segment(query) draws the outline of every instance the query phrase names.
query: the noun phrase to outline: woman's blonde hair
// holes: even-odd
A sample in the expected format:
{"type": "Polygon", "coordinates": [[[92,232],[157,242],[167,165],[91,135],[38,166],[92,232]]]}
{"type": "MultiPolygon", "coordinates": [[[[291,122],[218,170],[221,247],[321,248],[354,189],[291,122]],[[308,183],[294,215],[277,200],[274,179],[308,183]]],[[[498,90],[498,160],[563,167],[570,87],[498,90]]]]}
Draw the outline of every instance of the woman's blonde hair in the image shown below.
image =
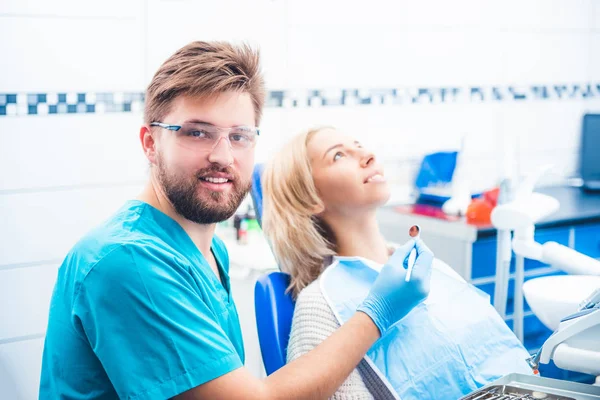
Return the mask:
{"type": "Polygon", "coordinates": [[[325,223],[314,213],[323,208],[323,204],[317,192],[312,175],[312,170],[307,152],[307,144],[315,134],[324,129],[330,129],[330,127],[319,127],[311,129],[296,136],[273,158],[267,167],[263,176],[264,200],[263,224],[264,232],[271,245],[281,269],[291,275],[290,289],[294,298],[298,295],[300,291],[317,278],[322,271],[324,260],[335,254],[335,240],[332,233],[325,223]]]}

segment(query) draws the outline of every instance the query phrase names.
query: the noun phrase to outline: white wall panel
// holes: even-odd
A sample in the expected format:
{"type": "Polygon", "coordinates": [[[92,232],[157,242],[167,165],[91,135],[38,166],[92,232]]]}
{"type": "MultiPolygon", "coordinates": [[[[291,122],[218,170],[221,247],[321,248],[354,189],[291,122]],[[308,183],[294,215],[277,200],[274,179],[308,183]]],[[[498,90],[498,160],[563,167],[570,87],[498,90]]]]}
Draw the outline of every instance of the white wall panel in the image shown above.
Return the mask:
{"type": "Polygon", "coordinates": [[[44,338],[5,344],[0,345],[0,398],[4,399],[19,400],[33,400],[38,398],[42,355],[44,338]]]}
{"type": "Polygon", "coordinates": [[[543,30],[575,30],[582,31],[590,28],[590,16],[593,0],[529,0],[524,2],[519,0],[482,2],[475,0],[463,0],[448,2],[443,0],[415,2],[391,2],[384,0],[371,1],[356,7],[348,7],[348,3],[340,0],[323,2],[318,0],[298,1],[290,1],[288,6],[290,19],[290,24],[316,24],[331,25],[332,23],[349,25],[382,24],[395,24],[405,29],[426,31],[471,30],[514,30],[531,32],[543,30]]]}
{"type": "Polygon", "coordinates": [[[502,35],[501,48],[504,59],[504,80],[500,83],[511,84],[562,83],[583,83],[589,79],[589,47],[590,35],[586,33],[507,33],[502,35]]]}
{"type": "Polygon", "coordinates": [[[390,2],[386,0],[373,0],[368,3],[362,3],[350,5],[348,2],[341,0],[335,0],[325,1],[315,0],[293,1],[287,1],[287,20],[290,25],[320,25],[333,27],[344,26],[353,26],[357,28],[367,25],[397,24],[402,20],[402,16],[410,6],[404,2],[390,2]]]}
{"type": "Polygon", "coordinates": [[[4,15],[35,16],[40,18],[47,17],[77,17],[102,18],[134,16],[139,15],[144,0],[130,0],[126,1],[116,0],[106,0],[101,2],[91,1],[69,0],[54,0],[50,1],[38,0],[3,0],[0,4],[0,16],[4,15]]]}
{"type": "Polygon", "coordinates": [[[500,172],[497,153],[483,153],[476,155],[471,155],[463,160],[463,171],[469,190],[473,193],[480,193],[486,190],[489,190],[495,187],[499,184],[500,172]]]}
{"type": "Polygon", "coordinates": [[[558,150],[573,152],[580,147],[581,123],[585,102],[567,101],[546,101],[529,103],[525,106],[517,104],[505,105],[502,115],[502,134],[516,138],[519,152],[525,154],[558,150]]]}
{"type": "Polygon", "coordinates": [[[59,264],[51,264],[32,267],[4,270],[0,270],[0,308],[0,340],[40,333],[46,331],[50,300],[58,272],[59,264]]]}
{"type": "Polygon", "coordinates": [[[598,96],[593,99],[587,101],[583,109],[583,113],[593,113],[600,114],[600,96],[598,96]]]}
{"type": "Polygon", "coordinates": [[[600,33],[600,4],[596,1],[592,1],[591,9],[589,17],[591,22],[591,26],[595,33],[600,33]]]}
{"type": "Polygon", "coordinates": [[[148,82],[160,65],[174,52],[191,41],[200,40],[224,40],[249,43],[260,48],[266,81],[269,87],[286,87],[286,61],[286,44],[284,10],[286,5],[285,1],[260,0],[256,1],[229,0],[214,2],[149,0],[148,5],[148,68],[146,78],[148,82]],[[165,26],[175,27],[166,33],[165,26]]]}
{"type": "Polygon", "coordinates": [[[143,181],[147,175],[148,163],[143,153],[139,139],[139,129],[142,123],[142,116],[138,113],[115,113],[105,115],[99,114],[87,115],[12,117],[0,118],[0,191],[61,186],[116,183],[143,181]]]}
{"type": "Polygon", "coordinates": [[[0,37],[14,39],[0,41],[0,53],[3,61],[0,67],[0,83],[4,92],[11,92],[78,91],[141,90],[145,85],[143,78],[143,53],[142,20],[133,18],[115,19],[76,19],[0,17],[0,37]]]}
{"type": "Polygon", "coordinates": [[[452,2],[436,1],[410,2],[403,2],[404,7],[403,11],[399,16],[399,23],[404,27],[410,27],[411,29],[432,31],[467,30],[495,30],[501,23],[497,14],[499,6],[496,2],[482,2],[475,0],[461,0],[452,2]]]}
{"type": "Polygon", "coordinates": [[[508,30],[529,32],[542,31],[587,31],[590,27],[590,14],[594,0],[529,0],[525,1],[515,0],[509,0],[507,1],[494,1],[497,12],[494,18],[503,29],[508,30]]]}
{"type": "MultiPolygon", "coordinates": [[[[599,22],[598,31],[595,32],[589,35],[590,41],[588,52],[589,56],[589,79],[597,84],[600,84],[600,11],[598,11],[597,18],[599,22]]],[[[596,9],[600,10],[600,6],[600,2],[596,9]]],[[[600,95],[599,91],[597,91],[599,97],[600,95]]]]}
{"type": "Polygon", "coordinates": [[[494,32],[483,32],[476,35],[460,32],[423,32],[402,30],[400,26],[384,25],[371,25],[360,29],[346,25],[333,27],[324,25],[299,25],[289,28],[290,86],[301,88],[386,88],[400,86],[437,86],[497,83],[502,75],[502,55],[499,49],[499,35],[494,32]]]}
{"type": "Polygon", "coordinates": [[[296,132],[288,130],[286,122],[289,110],[282,108],[267,108],[264,112],[260,128],[260,135],[255,150],[255,163],[266,162],[279,147],[296,132]]]}
{"type": "Polygon", "coordinates": [[[89,189],[49,192],[15,194],[0,196],[0,219],[2,223],[0,231],[0,266],[10,264],[36,262],[42,260],[62,260],[70,248],[87,232],[106,219],[126,201],[138,195],[142,186],[123,186],[89,189]]]}
{"type": "Polygon", "coordinates": [[[552,166],[550,170],[546,175],[542,177],[538,183],[540,185],[545,185],[561,183],[565,177],[571,177],[577,175],[578,164],[579,160],[579,152],[571,150],[557,149],[548,151],[528,152],[521,153],[519,158],[520,174],[522,176],[537,172],[542,167],[546,165],[552,166]]]}

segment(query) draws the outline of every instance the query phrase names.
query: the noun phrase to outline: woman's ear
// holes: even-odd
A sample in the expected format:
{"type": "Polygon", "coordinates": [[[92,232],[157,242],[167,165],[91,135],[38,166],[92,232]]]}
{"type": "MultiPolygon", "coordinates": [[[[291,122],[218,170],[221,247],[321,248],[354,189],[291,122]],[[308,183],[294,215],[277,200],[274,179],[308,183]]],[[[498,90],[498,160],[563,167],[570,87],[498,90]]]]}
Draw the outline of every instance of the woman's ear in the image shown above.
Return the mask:
{"type": "Polygon", "coordinates": [[[325,210],[325,208],[323,204],[322,203],[316,205],[311,208],[311,212],[316,216],[320,216],[325,210]]]}

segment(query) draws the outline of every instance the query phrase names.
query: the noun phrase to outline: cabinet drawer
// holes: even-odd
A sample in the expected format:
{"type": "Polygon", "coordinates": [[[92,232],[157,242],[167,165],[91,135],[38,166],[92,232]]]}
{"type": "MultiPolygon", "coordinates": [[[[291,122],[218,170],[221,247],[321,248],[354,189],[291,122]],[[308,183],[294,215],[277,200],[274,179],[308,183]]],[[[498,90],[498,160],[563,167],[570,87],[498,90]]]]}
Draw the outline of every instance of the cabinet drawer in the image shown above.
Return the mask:
{"type": "Polygon", "coordinates": [[[596,258],[600,258],[600,224],[592,224],[594,225],[579,226],[575,228],[575,249],[580,252],[591,257],[596,258]]]}
{"type": "Polygon", "coordinates": [[[497,242],[495,238],[493,239],[484,239],[474,242],[472,248],[472,267],[471,278],[474,279],[483,277],[494,276],[496,268],[496,252],[497,242]]]}

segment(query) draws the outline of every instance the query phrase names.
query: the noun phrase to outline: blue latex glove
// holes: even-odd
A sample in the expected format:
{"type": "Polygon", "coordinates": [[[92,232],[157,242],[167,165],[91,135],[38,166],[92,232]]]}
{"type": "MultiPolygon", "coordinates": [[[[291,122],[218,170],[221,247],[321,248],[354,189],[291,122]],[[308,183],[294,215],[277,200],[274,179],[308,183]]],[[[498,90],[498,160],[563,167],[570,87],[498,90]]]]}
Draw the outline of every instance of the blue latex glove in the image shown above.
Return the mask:
{"type": "Polygon", "coordinates": [[[434,255],[421,239],[412,239],[397,249],[385,264],[370,290],[368,295],[358,309],[368,315],[374,322],[383,336],[387,329],[407,315],[410,311],[427,297],[429,293],[431,271],[434,255]],[[414,249],[418,252],[409,282],[405,282],[410,252],[414,249]]]}

